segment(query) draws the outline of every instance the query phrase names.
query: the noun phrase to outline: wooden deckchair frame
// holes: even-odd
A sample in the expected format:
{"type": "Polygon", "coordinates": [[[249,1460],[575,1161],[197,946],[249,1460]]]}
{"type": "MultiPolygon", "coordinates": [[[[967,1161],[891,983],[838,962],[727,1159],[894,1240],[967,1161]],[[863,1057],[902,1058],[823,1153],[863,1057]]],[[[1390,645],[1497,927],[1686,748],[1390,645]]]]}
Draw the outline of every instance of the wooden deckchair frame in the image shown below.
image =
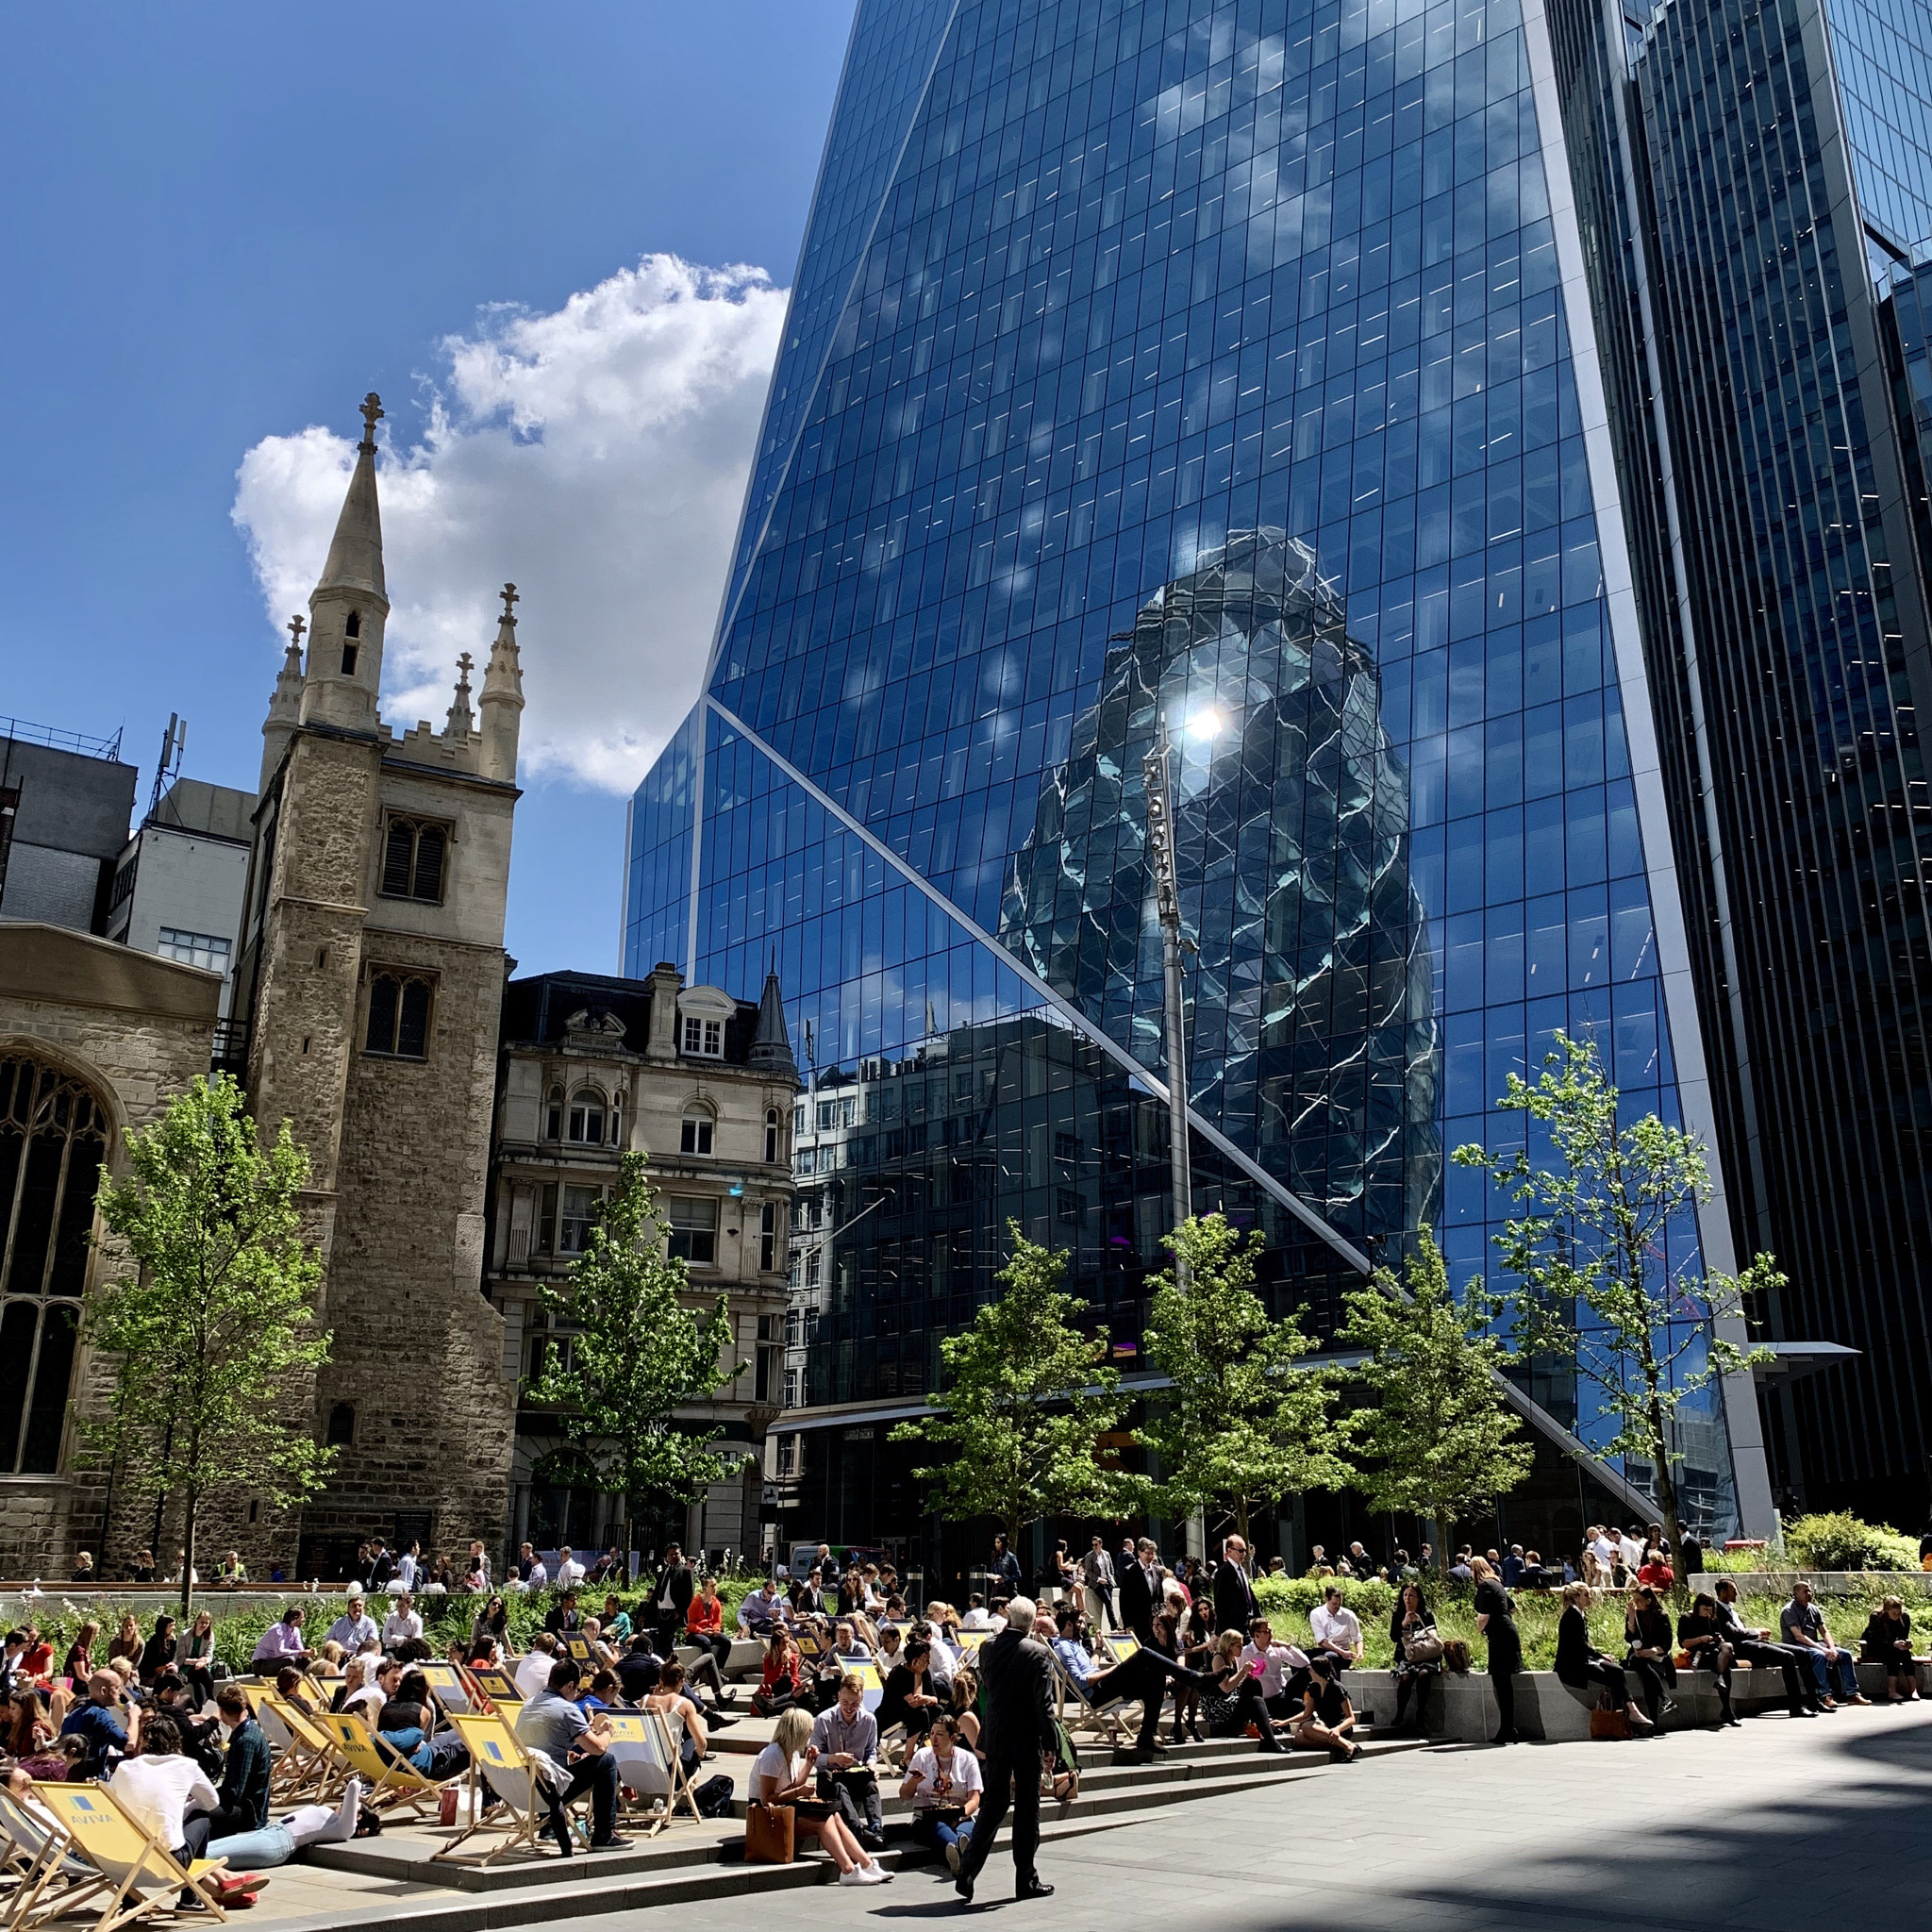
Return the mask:
{"type": "MultiPolygon", "coordinates": [[[[59,1859],[74,1858],[98,1873],[103,1882],[88,1898],[108,1894],[92,1932],[119,1932],[123,1926],[180,1919],[179,1899],[183,1890],[192,1890],[204,1904],[208,1919],[225,1924],[228,1916],[219,1898],[195,1884],[196,1879],[225,1872],[226,1860],[196,1859],[187,1869],[118,1803],[108,1788],[96,1784],[38,1786],[37,1808],[51,1819],[59,1859]],[[118,1858],[106,1850],[100,1840],[123,1839],[124,1856],[118,1858]],[[143,1877],[152,1879],[154,1890],[142,1890],[143,1877]],[[91,1821],[101,1826],[91,1842],[91,1821]],[[125,1866],[117,1879],[113,1864],[125,1866]]],[[[65,1916],[75,1901],[69,1893],[61,1914],[65,1916]]],[[[50,1843],[48,1857],[51,1862],[56,1851],[50,1843]]]]}
{"type": "MultiPolygon", "coordinates": [[[[672,1824],[681,1808],[696,1821],[704,1820],[683,1763],[678,1739],[662,1712],[641,1710],[609,1710],[602,1714],[610,1720],[613,1740],[618,1743],[647,1743],[651,1746],[653,1766],[664,1775],[669,1789],[663,1794],[646,1794],[632,1786],[639,1803],[624,1807],[628,1822],[647,1824],[646,1836],[657,1836],[672,1824]],[[645,1805],[647,1795],[656,1803],[645,1805]]],[[[625,1757],[617,1758],[621,1779],[625,1757]]]]}

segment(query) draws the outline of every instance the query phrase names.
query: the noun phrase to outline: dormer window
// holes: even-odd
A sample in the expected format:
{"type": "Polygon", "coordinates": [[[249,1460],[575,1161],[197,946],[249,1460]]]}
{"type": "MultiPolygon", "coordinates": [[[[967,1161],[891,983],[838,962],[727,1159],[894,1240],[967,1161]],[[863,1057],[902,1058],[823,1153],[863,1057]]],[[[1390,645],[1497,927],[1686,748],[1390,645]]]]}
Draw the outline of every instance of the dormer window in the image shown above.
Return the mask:
{"type": "Polygon", "coordinates": [[[386,897],[413,899],[426,904],[441,904],[449,827],[443,824],[393,815],[389,820],[385,839],[381,893],[386,897]]]}
{"type": "Polygon", "coordinates": [[[708,1157],[713,1153],[714,1122],[708,1112],[695,1110],[685,1115],[681,1124],[680,1150],[683,1155],[708,1157]]]}
{"type": "Polygon", "coordinates": [[[683,1021],[683,1050],[686,1055],[722,1059],[724,1048],[722,1021],[689,1014],[683,1021]]]}

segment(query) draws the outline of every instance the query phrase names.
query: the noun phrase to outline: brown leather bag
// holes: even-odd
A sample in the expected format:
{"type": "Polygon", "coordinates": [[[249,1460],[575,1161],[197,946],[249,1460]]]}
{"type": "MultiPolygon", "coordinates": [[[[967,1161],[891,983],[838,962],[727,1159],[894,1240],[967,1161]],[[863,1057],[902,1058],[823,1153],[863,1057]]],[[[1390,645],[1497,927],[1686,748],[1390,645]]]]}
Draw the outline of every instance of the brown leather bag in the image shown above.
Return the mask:
{"type": "Polygon", "coordinates": [[[1593,1740],[1631,1740],[1632,1731],[1627,1713],[1620,1709],[1598,1707],[1591,1712],[1591,1736],[1593,1740]]]}
{"type": "Polygon", "coordinates": [[[744,1854],[745,1862],[789,1864],[795,1858],[795,1812],[791,1806],[753,1802],[746,1807],[744,1854]]]}

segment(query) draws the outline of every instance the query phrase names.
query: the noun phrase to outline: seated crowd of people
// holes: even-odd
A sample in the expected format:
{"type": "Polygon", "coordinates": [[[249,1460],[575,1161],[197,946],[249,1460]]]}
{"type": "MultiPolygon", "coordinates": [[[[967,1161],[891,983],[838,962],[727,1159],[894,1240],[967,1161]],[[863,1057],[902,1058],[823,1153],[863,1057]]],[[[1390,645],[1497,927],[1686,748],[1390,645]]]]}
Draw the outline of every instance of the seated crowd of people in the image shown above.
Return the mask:
{"type": "MultiPolygon", "coordinates": [[[[910,1608],[891,1563],[839,1564],[825,1546],[801,1575],[768,1578],[728,1615],[715,1575],[699,1575],[674,1544],[645,1589],[620,1599],[617,1551],[588,1567],[560,1551],[554,1576],[527,1545],[505,1591],[482,1590],[467,1635],[435,1655],[415,1590],[428,1574],[414,1544],[394,1557],[375,1539],[343,1608],[318,1633],[303,1602],[289,1602],[253,1648],[252,1670],[283,1695],[360,1720],[385,1760],[438,1782],[463,1771],[469,1754],[433,1695],[424,1665],[452,1663],[514,1687],[516,1738],[543,1771],[550,1835],[573,1857],[568,1807],[588,1797],[592,1849],[622,1847],[609,1712],[656,1712],[695,1788],[716,1731],[739,1720],[724,1674],[736,1637],[764,1648],[751,1711],[778,1721],[752,1773],[750,1795],[787,1803],[851,1885],[882,1883],[883,1787],[891,1780],[914,1807],[913,1834],[959,1871],[985,1787],[974,1653],[1024,1600],[1025,1578],[999,1539],[981,1592],[910,1608]],[[509,1645],[509,1588],[549,1591],[544,1625],[520,1657],[509,1645]]],[[[1120,1714],[1140,1707],[1130,1755],[1143,1762],[1188,1740],[1248,1738],[1269,1755],[1298,1745],[1346,1763],[1361,1757],[1361,1723],[1348,1683],[1367,1655],[1360,1620],[1344,1603],[1344,1576],[1381,1576],[1397,1587],[1388,1624],[1398,1734],[1422,1726],[1425,1687],[1452,1659],[1425,1594],[1432,1551],[1377,1565],[1356,1541],[1332,1567],[1319,1547],[1311,1573],[1325,1585],[1305,1646],[1283,1639],[1260,1607],[1249,1545],[1235,1535],[1215,1559],[1166,1565],[1149,1537],[1072,1559],[1061,1543],[1038,1624],[1070,1721],[1123,1732],[1120,1714]]],[[[342,1804],[270,1815],[270,1750],[244,1692],[216,1663],[212,1616],[203,1609],[185,1631],[165,1612],[144,1633],[128,1613],[104,1641],[101,1622],[82,1621],[60,1660],[33,1624],[7,1632],[0,1672],[8,1787],[104,1778],[132,1816],[177,1856],[272,1867],[304,1844],[353,1835],[361,1793],[352,1779],[342,1804]]],[[[1894,1594],[1870,1615],[1856,1656],[1836,1641],[1807,1583],[1797,1582],[1774,1629],[1746,1626],[1726,1576],[1671,1617],[1674,1568],[1660,1541],[1592,1526],[1576,1568],[1544,1566],[1535,1552],[1458,1550],[1450,1577],[1471,1582],[1492,1681],[1522,1668],[1511,1591],[1560,1592],[1555,1674],[1647,1732],[1671,1716],[1680,1668],[1710,1670],[1727,1724],[1737,1666],[1776,1671],[1793,1716],[1864,1703],[1855,1665],[1882,1664],[1887,1702],[1920,1696],[1911,1616],[1894,1594]],[[1592,1643],[1588,1612],[1602,1592],[1623,1597],[1624,1649],[1613,1657],[1592,1643]]],[[[258,1872],[212,1882],[236,1901],[261,1882],[258,1872]]],[[[1074,1775],[1071,1746],[1053,1776],[1074,1775]]]]}

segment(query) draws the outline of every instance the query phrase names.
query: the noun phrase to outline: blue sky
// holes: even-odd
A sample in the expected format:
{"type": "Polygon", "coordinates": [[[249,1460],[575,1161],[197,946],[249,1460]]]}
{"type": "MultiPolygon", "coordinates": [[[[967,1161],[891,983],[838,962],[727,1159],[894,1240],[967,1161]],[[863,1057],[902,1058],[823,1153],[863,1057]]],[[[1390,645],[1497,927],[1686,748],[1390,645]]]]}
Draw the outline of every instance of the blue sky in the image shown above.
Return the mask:
{"type": "Polygon", "coordinates": [[[696,684],[780,303],[755,280],[638,264],[663,254],[701,269],[749,263],[790,282],[850,16],[850,0],[738,0],[732,6],[105,6],[16,9],[9,21],[4,242],[9,273],[0,712],[103,736],[123,726],[144,790],[169,711],[190,719],[189,772],[252,788],[278,639],[270,612],[295,609],[286,587],[314,574],[358,397],[380,390],[406,475],[389,489],[392,673],[412,722],[464,642],[482,655],[495,583],[517,577],[539,766],[520,808],[508,943],[523,966],[615,970],[625,787],[696,684]]]}

